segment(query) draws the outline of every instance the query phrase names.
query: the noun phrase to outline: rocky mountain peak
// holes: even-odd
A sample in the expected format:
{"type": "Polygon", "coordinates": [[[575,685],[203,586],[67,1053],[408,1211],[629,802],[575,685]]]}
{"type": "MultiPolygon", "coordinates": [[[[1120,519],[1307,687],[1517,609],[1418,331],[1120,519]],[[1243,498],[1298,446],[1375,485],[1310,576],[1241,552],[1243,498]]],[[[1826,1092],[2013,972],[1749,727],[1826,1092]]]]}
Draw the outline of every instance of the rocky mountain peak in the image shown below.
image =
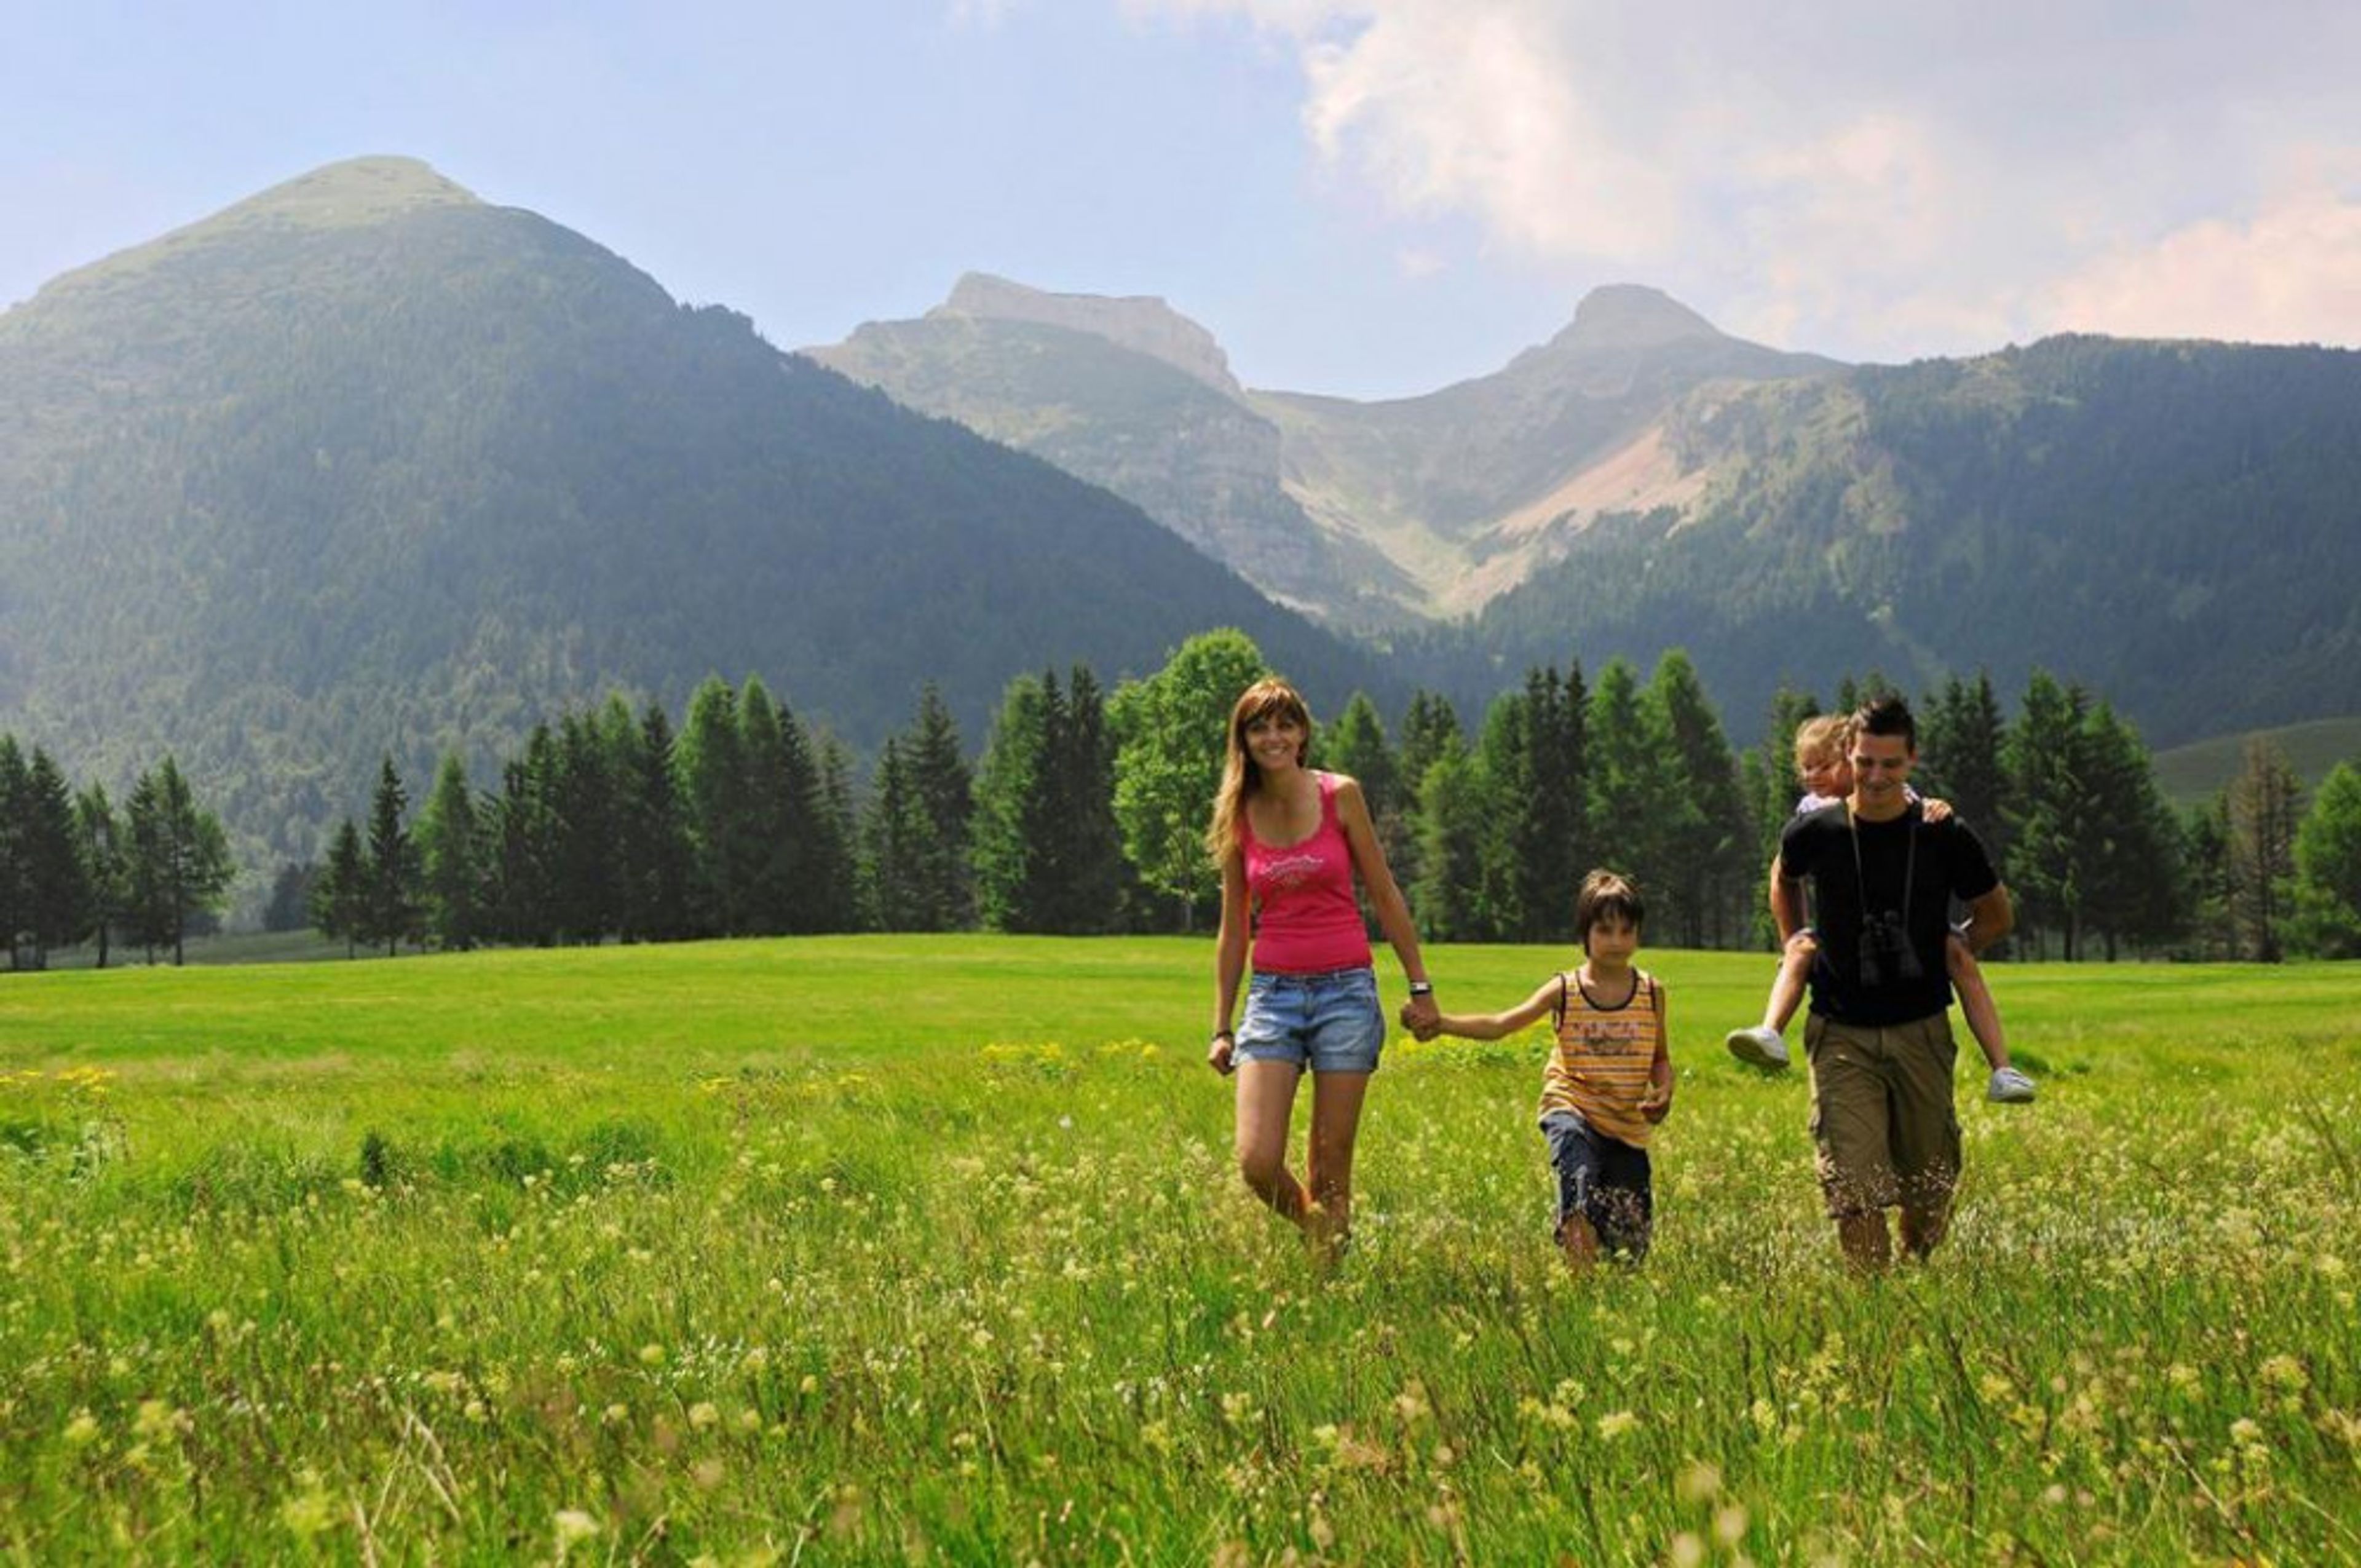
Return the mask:
{"type": "Polygon", "coordinates": [[[928,313],[930,317],[962,317],[1034,323],[1091,334],[1166,363],[1232,397],[1243,395],[1230,371],[1225,354],[1211,333],[1156,296],[1117,297],[1048,292],[988,274],[969,273],[961,278],[947,301],[928,313]]]}
{"type": "Polygon", "coordinates": [[[1656,289],[1636,284],[1616,284],[1594,289],[1579,302],[1574,321],[1551,345],[1579,349],[1631,349],[1653,347],[1686,339],[1718,339],[1724,335],[1705,318],[1656,289]]]}

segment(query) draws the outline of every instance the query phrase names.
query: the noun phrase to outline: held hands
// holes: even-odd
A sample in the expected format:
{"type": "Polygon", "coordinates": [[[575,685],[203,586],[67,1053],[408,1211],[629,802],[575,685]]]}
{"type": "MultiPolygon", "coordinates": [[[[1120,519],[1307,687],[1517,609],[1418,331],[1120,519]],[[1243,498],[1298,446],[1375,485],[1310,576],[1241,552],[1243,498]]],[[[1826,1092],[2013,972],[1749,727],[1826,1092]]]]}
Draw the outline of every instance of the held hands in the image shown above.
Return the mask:
{"type": "Polygon", "coordinates": [[[1431,1041],[1441,1030],[1441,1014],[1431,995],[1417,996],[1405,1003],[1399,1014],[1399,1022],[1420,1042],[1431,1041]]]}

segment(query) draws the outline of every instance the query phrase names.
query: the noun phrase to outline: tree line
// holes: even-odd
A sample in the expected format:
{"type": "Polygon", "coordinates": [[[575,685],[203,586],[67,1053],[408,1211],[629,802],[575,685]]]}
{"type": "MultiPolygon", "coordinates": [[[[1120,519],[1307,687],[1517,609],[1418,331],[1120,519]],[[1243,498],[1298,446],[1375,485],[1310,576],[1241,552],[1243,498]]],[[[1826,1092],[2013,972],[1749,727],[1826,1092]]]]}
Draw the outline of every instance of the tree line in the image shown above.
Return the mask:
{"type": "Polygon", "coordinates": [[[0,928],[13,970],[45,970],[53,952],[94,942],[98,967],[105,967],[116,942],[143,949],[151,964],[160,949],[181,962],[186,936],[209,927],[229,887],[235,870],[220,819],[197,802],[172,756],[140,773],[119,812],[100,784],[74,790],[52,758],[38,745],[27,755],[12,734],[0,733],[0,928]]]}
{"type": "MultiPolygon", "coordinates": [[[[1211,916],[1218,888],[1201,845],[1231,700],[1267,666],[1243,632],[1192,637],[1155,674],[1105,694],[1086,664],[1012,680],[975,763],[933,685],[857,783],[851,751],[750,678],[739,688],[710,677],[693,694],[677,734],[660,704],[635,712],[621,696],[536,727],[490,789],[476,787],[458,755],[446,755],[420,809],[389,756],[364,819],[345,819],[324,862],[281,871],[269,924],[318,927],[354,952],[868,930],[1085,933],[1196,928],[1211,916]]],[[[1572,888],[1591,864],[1614,866],[1649,889],[1657,942],[1697,948],[1764,945],[1766,870],[1797,795],[1789,738],[1820,706],[1813,694],[1781,691],[1761,745],[1734,751],[1686,652],[1670,651],[1646,674],[1619,657],[1587,680],[1578,662],[1534,668],[1467,726],[1446,697],[1418,691],[1390,734],[1375,703],[1357,692],[1316,738],[1314,762],[1357,776],[1423,936],[1437,941],[1568,939],[1572,888]]],[[[2036,671],[2010,719],[1986,675],[1919,696],[1921,792],[1948,798],[1986,840],[2018,901],[2017,951],[2070,959],[2131,955],[2254,959],[2361,954],[2361,770],[2338,767],[2309,805],[2285,761],[2258,742],[2235,784],[2187,814],[2166,802],[2137,732],[2084,688],[2036,671]]],[[[219,905],[230,872],[218,820],[195,804],[170,758],[138,780],[119,827],[101,788],[71,793],[47,755],[0,736],[0,905],[18,968],[89,939],[172,950],[219,905]]],[[[1833,691],[1837,712],[1894,687],[1873,673],[1833,691]]]]}

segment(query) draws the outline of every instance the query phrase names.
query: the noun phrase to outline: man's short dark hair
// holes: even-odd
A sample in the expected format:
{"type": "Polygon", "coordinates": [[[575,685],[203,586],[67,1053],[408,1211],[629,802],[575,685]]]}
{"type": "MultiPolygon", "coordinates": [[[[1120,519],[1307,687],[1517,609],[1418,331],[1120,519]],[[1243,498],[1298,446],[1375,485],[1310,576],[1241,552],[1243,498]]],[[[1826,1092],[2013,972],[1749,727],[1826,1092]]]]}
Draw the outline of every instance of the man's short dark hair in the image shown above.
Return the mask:
{"type": "Polygon", "coordinates": [[[1856,733],[1886,737],[1901,737],[1912,751],[1916,750],[1915,719],[1905,701],[1900,696],[1889,694],[1872,698],[1860,707],[1854,716],[1856,733]]]}

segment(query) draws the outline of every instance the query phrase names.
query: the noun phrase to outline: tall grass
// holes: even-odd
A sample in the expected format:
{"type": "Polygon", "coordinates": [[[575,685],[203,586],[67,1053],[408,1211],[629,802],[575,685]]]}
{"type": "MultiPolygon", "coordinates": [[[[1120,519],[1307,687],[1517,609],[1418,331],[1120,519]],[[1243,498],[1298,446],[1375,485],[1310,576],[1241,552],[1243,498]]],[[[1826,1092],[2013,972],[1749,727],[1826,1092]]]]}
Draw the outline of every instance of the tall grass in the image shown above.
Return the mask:
{"type": "MultiPolygon", "coordinates": [[[[1752,1078],[1721,1056],[1720,1031],[1758,1010],[1765,960],[1676,952],[1648,958],[1669,981],[1680,1097],[1658,1144],[1659,1243],[1646,1267],[1570,1278],[1548,1245],[1550,1187],[1532,1118],[1538,1045],[1394,1047],[1370,1096],[1355,1251],[1321,1271],[1229,1174],[1227,1091],[1201,1064],[1210,950],[1188,942],[873,938],[13,979],[0,989],[0,1544],[20,1561],[1412,1562],[2361,1562],[2361,1395],[2352,1218],[2361,1185],[2361,971],[2343,969],[1997,969],[1998,995],[2044,1092],[2033,1108],[1986,1106],[1961,1080],[1970,1174],[1954,1237],[1931,1265],[1864,1283],[1842,1273],[1809,1178],[1802,1082],[1752,1078]]],[[[1508,1002],[1561,958],[1537,949],[1455,948],[1433,960],[1452,1004],[1508,1002]]]]}

